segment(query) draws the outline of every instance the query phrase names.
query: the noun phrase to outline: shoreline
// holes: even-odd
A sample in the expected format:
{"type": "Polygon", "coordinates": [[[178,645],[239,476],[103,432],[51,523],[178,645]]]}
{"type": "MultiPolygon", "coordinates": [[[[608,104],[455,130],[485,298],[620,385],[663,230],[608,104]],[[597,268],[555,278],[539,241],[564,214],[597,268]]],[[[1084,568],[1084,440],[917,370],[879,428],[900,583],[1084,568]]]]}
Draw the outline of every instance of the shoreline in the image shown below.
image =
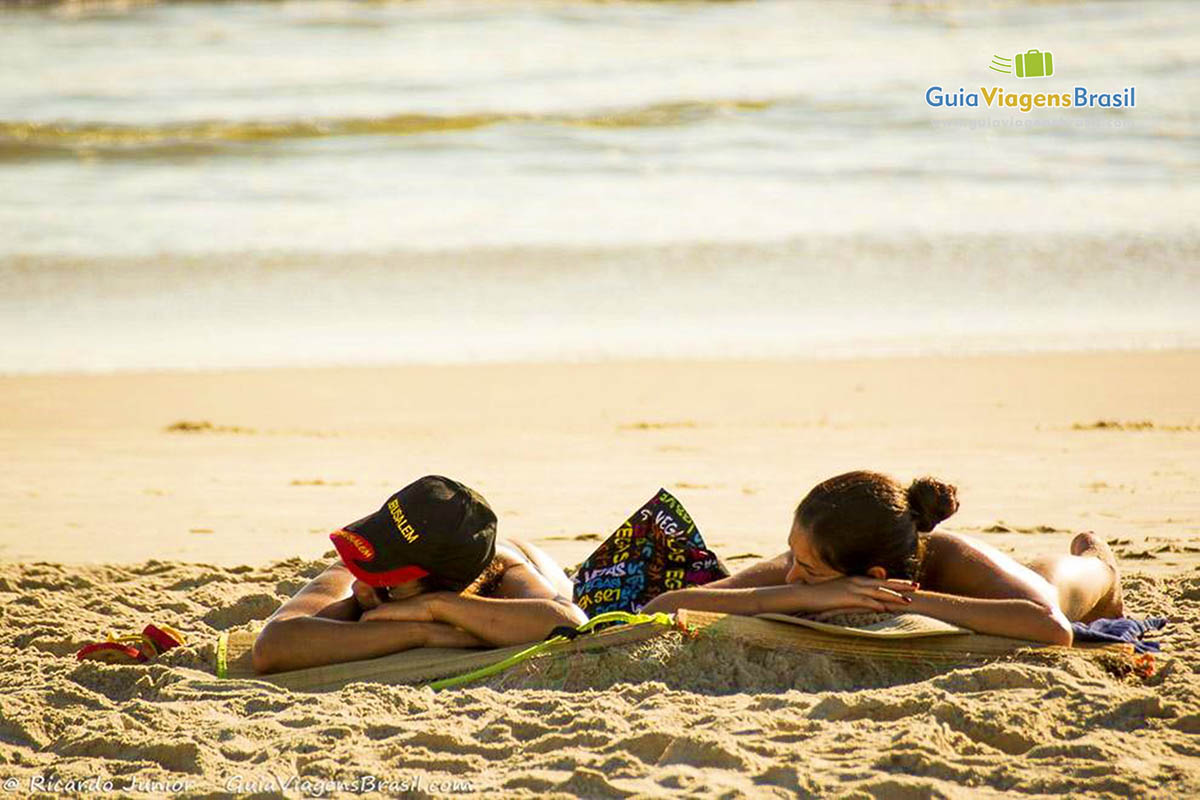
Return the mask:
{"type": "Polygon", "coordinates": [[[282,364],[258,366],[122,368],[33,372],[0,372],[0,381],[25,379],[151,378],[157,376],[218,376],[257,373],[360,371],[420,369],[529,368],[632,366],[685,365],[702,366],[775,366],[840,363],[844,364],[931,360],[1020,359],[1046,357],[1094,357],[1165,354],[1191,355],[1200,353],[1200,345],[1171,345],[1157,346],[1100,346],[1093,348],[988,349],[963,351],[913,352],[903,351],[854,354],[839,353],[749,357],[704,355],[502,359],[344,363],[297,365],[282,364]]]}
{"type": "Polygon", "coordinates": [[[0,282],[12,285],[0,333],[22,345],[0,353],[0,370],[9,375],[50,374],[292,368],[390,368],[416,364],[624,363],[629,361],[832,360],[1088,352],[1134,352],[1200,348],[1194,310],[1200,279],[1190,267],[1200,249],[1191,233],[1076,235],[1056,233],[871,236],[816,235],[778,241],[558,247],[533,245],[439,250],[377,250],[360,253],[251,252],[231,255],[0,259],[0,282]]]}

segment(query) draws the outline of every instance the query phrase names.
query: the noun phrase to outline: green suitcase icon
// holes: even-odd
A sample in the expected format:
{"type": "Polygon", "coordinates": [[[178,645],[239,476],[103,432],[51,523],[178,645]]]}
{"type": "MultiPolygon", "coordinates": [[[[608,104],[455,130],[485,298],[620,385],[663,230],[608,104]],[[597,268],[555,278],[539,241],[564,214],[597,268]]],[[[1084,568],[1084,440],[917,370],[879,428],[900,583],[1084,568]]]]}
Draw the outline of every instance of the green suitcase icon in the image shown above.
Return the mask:
{"type": "Polygon", "coordinates": [[[1023,54],[1016,54],[1015,59],[1016,75],[1021,78],[1050,77],[1053,73],[1053,60],[1051,52],[1042,52],[1032,49],[1023,54]]]}

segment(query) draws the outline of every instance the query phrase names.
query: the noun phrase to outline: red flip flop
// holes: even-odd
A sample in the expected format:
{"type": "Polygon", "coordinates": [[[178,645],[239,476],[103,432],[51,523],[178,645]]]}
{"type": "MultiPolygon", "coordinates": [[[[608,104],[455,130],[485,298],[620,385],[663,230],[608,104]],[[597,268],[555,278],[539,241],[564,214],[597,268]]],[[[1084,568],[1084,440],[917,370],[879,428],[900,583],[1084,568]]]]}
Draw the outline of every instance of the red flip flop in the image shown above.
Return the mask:
{"type": "Polygon", "coordinates": [[[184,644],[186,640],[183,634],[171,626],[148,624],[144,629],[141,635],[144,651],[152,651],[147,654],[152,658],[174,648],[184,644]]]}
{"type": "Polygon", "coordinates": [[[119,636],[110,633],[107,641],[88,644],[75,653],[78,660],[90,660],[108,664],[121,664],[126,665],[144,663],[169,650],[184,644],[186,640],[182,633],[168,625],[148,624],[139,635],[119,636]]]}
{"type": "MultiPolygon", "coordinates": [[[[146,662],[149,658],[140,648],[118,641],[110,640],[110,641],[88,644],[75,653],[78,661],[88,660],[108,664],[119,664],[126,665],[146,662]]],[[[139,641],[142,637],[136,637],[139,641]]],[[[128,639],[133,637],[124,637],[128,639]]]]}

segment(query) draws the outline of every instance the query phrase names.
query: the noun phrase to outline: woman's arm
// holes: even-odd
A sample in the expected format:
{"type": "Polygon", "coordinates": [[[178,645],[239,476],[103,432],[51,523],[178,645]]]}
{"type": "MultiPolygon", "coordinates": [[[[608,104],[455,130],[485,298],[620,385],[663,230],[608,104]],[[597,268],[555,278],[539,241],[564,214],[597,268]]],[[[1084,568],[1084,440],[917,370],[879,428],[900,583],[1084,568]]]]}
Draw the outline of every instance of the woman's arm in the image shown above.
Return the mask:
{"type": "Polygon", "coordinates": [[[666,592],[655,598],[642,609],[644,613],[673,612],[683,608],[743,615],[774,613],[820,612],[839,608],[887,611],[889,602],[907,606],[904,596],[916,587],[910,580],[882,580],[866,577],[845,577],[813,584],[799,583],[750,588],[710,588],[713,584],[666,592]]]}
{"type": "Polygon", "coordinates": [[[471,633],[495,647],[543,640],[557,626],[575,627],[587,621],[587,614],[569,602],[564,603],[550,598],[500,599],[460,595],[449,593],[437,593],[431,600],[431,611],[434,619],[471,633]]]}
{"type": "Polygon", "coordinates": [[[329,567],[283,604],[268,620],[253,645],[252,660],[256,672],[267,673],[374,657],[422,646],[455,647],[477,647],[483,644],[477,638],[443,625],[396,622],[359,623],[361,608],[352,591],[353,577],[339,561],[329,567]]]}
{"type": "Polygon", "coordinates": [[[907,611],[925,615],[968,628],[976,632],[1070,647],[1074,639],[1071,624],[1057,606],[1049,607],[1030,599],[985,599],[918,591],[909,595],[912,599],[911,603],[888,603],[888,610],[896,612],[907,611]]]}
{"type": "MultiPolygon", "coordinates": [[[[811,586],[786,584],[786,577],[792,565],[792,555],[789,549],[774,557],[750,565],[734,574],[698,587],[667,592],[657,597],[642,610],[647,613],[662,611],[673,612],[681,608],[747,615],[772,612],[785,613],[827,611],[833,609],[828,604],[834,596],[846,600],[847,610],[882,609],[880,597],[873,595],[873,589],[880,582],[864,578],[865,584],[843,584],[839,582],[814,591],[819,584],[811,586]],[[867,591],[857,591],[866,587],[867,591]]],[[[893,591],[904,592],[914,588],[906,581],[887,587],[893,591]]],[[[890,594],[889,599],[898,599],[895,594],[890,594]]]]}
{"type": "MultiPolygon", "coordinates": [[[[928,591],[912,593],[913,602],[903,609],[928,615],[984,633],[1069,646],[1073,639],[1070,623],[1058,604],[1058,592],[1046,579],[993,547],[956,534],[938,533],[929,538],[925,560],[923,584],[928,591]]],[[[901,610],[891,603],[891,610],[901,610]]]]}
{"type": "Polygon", "coordinates": [[[556,627],[563,625],[574,627],[587,621],[587,615],[568,598],[561,595],[541,573],[530,564],[511,565],[505,572],[493,598],[466,596],[451,592],[437,592],[419,595],[405,600],[383,603],[377,608],[364,612],[363,619],[431,623],[436,622],[457,627],[494,646],[504,646],[541,640],[556,627]]]}
{"type": "Polygon", "coordinates": [[[440,623],[386,621],[356,622],[314,617],[297,617],[269,622],[255,641],[252,653],[253,664],[256,671],[263,674],[342,662],[373,658],[419,647],[469,648],[485,645],[478,638],[440,623]]]}

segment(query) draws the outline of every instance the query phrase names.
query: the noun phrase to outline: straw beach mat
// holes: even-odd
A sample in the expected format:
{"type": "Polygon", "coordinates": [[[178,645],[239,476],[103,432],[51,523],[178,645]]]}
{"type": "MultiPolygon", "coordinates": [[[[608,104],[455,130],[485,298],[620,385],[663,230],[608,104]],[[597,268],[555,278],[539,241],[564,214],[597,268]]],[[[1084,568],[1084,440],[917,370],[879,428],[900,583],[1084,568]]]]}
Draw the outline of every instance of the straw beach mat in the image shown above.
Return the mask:
{"type": "Polygon", "coordinates": [[[749,617],[683,609],[677,614],[683,624],[705,636],[729,639],[762,647],[794,652],[817,653],[840,659],[859,659],[943,665],[966,665],[994,660],[1029,649],[1089,656],[1134,658],[1132,645],[1077,645],[1071,648],[1051,646],[1029,641],[979,634],[941,621],[915,614],[901,614],[889,619],[861,627],[837,625],[779,614],[749,617]]]}
{"type": "MultiPolygon", "coordinates": [[[[257,674],[252,667],[251,652],[258,631],[240,631],[222,635],[218,641],[216,670],[219,677],[263,680],[295,691],[334,691],[350,683],[363,681],[399,685],[419,684],[462,675],[497,664],[529,648],[529,644],[483,650],[423,648],[401,652],[373,659],[335,664],[264,675],[257,674]]],[[[551,643],[539,651],[537,658],[564,657],[583,652],[644,641],[676,629],[668,625],[654,624],[638,624],[613,627],[570,640],[551,643]]]]}
{"type": "MultiPolygon", "coordinates": [[[[683,627],[698,636],[722,639],[792,653],[818,654],[841,660],[866,660],[942,666],[970,665],[994,660],[1027,650],[1119,659],[1132,663],[1135,655],[1131,645],[1078,645],[1073,648],[1047,646],[1029,641],[982,635],[925,616],[904,614],[859,627],[833,624],[782,615],[752,617],[686,610],[676,613],[678,626],[659,624],[621,625],[570,640],[547,643],[537,649],[537,659],[564,659],[580,653],[645,641],[683,627]]],[[[256,631],[241,631],[221,635],[218,641],[216,672],[221,678],[262,680],[296,691],[334,691],[356,681],[410,686],[453,678],[497,665],[530,648],[530,644],[486,650],[421,648],[372,659],[263,675],[255,674],[250,658],[256,631]]]]}
{"type": "Polygon", "coordinates": [[[757,614],[757,618],[797,625],[842,636],[853,636],[887,640],[923,638],[935,636],[958,635],[972,635],[973,631],[930,617],[913,613],[903,613],[892,615],[860,625],[831,623],[805,617],[774,613],[757,614]]]}

